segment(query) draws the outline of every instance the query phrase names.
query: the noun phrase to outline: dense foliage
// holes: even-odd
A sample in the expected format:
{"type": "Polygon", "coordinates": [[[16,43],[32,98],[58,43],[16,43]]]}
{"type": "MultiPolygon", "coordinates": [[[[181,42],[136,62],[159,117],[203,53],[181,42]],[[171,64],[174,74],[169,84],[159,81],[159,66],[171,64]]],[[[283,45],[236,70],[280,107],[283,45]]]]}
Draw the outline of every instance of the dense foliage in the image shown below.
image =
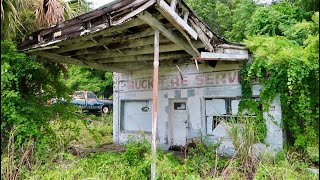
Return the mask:
{"type": "Polygon", "coordinates": [[[276,95],[280,93],[282,106],[283,120],[282,126],[286,129],[287,138],[289,145],[303,150],[308,153],[309,157],[315,162],[319,162],[318,149],[319,145],[317,141],[319,137],[319,55],[319,16],[318,9],[319,1],[282,0],[273,2],[271,5],[257,4],[251,0],[213,1],[187,0],[189,4],[204,21],[209,22],[208,25],[229,41],[244,42],[253,54],[253,63],[245,66],[242,71],[242,79],[243,97],[240,105],[240,109],[249,109],[256,114],[258,118],[256,120],[260,129],[260,141],[265,135],[266,130],[262,116],[262,112],[258,110],[259,105],[263,104],[264,109],[268,110],[269,105],[276,95]],[[251,93],[252,81],[258,80],[264,87],[261,92],[260,102],[254,102],[251,98],[251,93]]]}
{"type": "Polygon", "coordinates": [[[54,144],[55,139],[55,134],[50,126],[50,122],[59,120],[60,121],[72,120],[72,113],[63,113],[67,108],[70,112],[74,111],[74,107],[65,105],[45,106],[41,103],[38,103],[38,84],[41,80],[44,92],[43,95],[43,100],[47,100],[55,94],[62,96],[67,92],[64,83],[61,79],[62,73],[59,69],[58,65],[54,63],[40,63],[33,57],[29,57],[22,53],[17,52],[14,42],[9,41],[1,41],[1,136],[2,140],[1,152],[8,142],[10,131],[15,128],[14,136],[16,145],[19,146],[28,141],[31,140],[43,150],[54,144]],[[49,67],[55,71],[49,71],[44,66],[51,66],[49,67]]]}
{"type": "Polygon", "coordinates": [[[66,80],[66,85],[74,91],[79,90],[87,90],[94,91],[98,97],[109,98],[113,93],[113,82],[112,77],[113,77],[111,72],[104,72],[104,71],[87,68],[69,65],[68,73],[68,77],[66,80]]]}
{"type": "MultiPolygon", "coordinates": [[[[182,158],[159,151],[157,163],[157,175],[159,179],[200,179],[220,177],[231,179],[255,178],[260,179],[315,179],[319,177],[307,171],[308,164],[305,155],[313,162],[319,163],[319,19],[319,0],[285,0],[275,1],[270,5],[258,4],[253,0],[185,0],[207,24],[219,35],[233,42],[243,42],[253,54],[253,62],[245,65],[241,71],[243,96],[240,105],[240,111],[246,109],[255,114],[257,118],[248,120],[246,129],[251,129],[240,138],[234,138],[234,144],[237,150],[237,157],[229,159],[221,158],[216,151],[219,145],[196,142],[182,158]],[[266,128],[261,109],[261,104],[266,111],[276,95],[281,97],[283,121],[281,125],[285,128],[289,147],[293,147],[303,152],[303,157],[296,158],[294,153],[277,154],[277,161],[262,161],[252,158],[251,145],[257,141],[265,141],[266,128]],[[252,99],[252,82],[258,80],[264,87],[261,92],[259,103],[252,99]]],[[[96,148],[99,144],[112,142],[112,124],[110,115],[108,122],[100,121],[94,116],[84,116],[78,113],[75,107],[64,104],[48,106],[44,103],[54,97],[66,97],[76,90],[91,90],[107,99],[112,93],[112,73],[80,67],[47,62],[46,60],[24,54],[17,51],[15,41],[37,29],[34,24],[37,17],[43,20],[48,16],[55,19],[53,14],[36,16],[35,12],[44,1],[4,0],[1,3],[1,151],[1,173],[6,175],[6,179],[12,179],[21,171],[21,178],[68,179],[90,178],[107,179],[148,179],[150,175],[150,144],[146,141],[131,141],[126,146],[126,152],[119,154],[111,153],[91,154],[86,158],[80,159],[66,152],[69,146],[85,146],[96,148]]],[[[52,0],[53,3],[61,3],[64,10],[63,18],[67,19],[90,10],[89,5],[85,0],[71,0],[66,3],[56,0],[52,0]]],[[[238,137],[237,131],[233,137],[238,137]]]]}

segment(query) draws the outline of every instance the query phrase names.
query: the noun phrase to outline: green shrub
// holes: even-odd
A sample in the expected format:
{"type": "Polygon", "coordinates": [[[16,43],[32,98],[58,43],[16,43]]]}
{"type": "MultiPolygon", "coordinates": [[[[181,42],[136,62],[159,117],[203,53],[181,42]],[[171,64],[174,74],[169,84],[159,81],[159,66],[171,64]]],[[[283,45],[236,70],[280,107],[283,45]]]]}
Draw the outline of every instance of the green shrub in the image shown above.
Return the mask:
{"type": "Polygon", "coordinates": [[[315,173],[312,173],[306,169],[310,166],[304,161],[306,160],[301,159],[300,155],[295,152],[291,152],[285,153],[287,154],[280,152],[276,157],[276,161],[267,161],[259,162],[259,163],[255,177],[255,179],[259,180],[266,179],[319,179],[319,174],[315,173]]]}

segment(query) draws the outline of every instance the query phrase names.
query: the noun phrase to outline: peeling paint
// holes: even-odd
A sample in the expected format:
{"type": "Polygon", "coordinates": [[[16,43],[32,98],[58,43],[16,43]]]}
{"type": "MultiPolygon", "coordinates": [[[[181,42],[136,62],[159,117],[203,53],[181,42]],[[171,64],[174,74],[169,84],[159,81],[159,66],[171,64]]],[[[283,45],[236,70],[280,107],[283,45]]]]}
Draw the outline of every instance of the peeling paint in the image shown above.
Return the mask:
{"type": "MultiPolygon", "coordinates": [[[[232,114],[236,114],[237,100],[241,95],[241,87],[238,77],[239,68],[238,64],[220,65],[218,64],[216,68],[212,68],[203,64],[199,64],[199,72],[195,66],[190,66],[182,71],[184,81],[182,81],[176,69],[170,67],[166,68],[160,68],[159,86],[158,117],[158,144],[164,147],[169,147],[174,141],[189,142],[191,139],[203,136],[208,136],[209,140],[214,142],[222,138],[213,133],[207,134],[207,129],[206,116],[210,115],[210,111],[206,112],[210,104],[206,103],[206,98],[213,99],[226,98],[226,97],[235,99],[235,101],[231,101],[232,110],[232,114]],[[183,125],[174,125],[172,118],[172,105],[169,104],[173,100],[178,100],[183,97],[186,104],[187,118],[186,133],[182,133],[186,141],[182,141],[181,137],[173,138],[173,132],[184,132],[178,128],[183,125]],[[207,82],[214,82],[212,83],[204,83],[207,76],[207,82]]],[[[152,90],[148,86],[148,80],[151,80],[150,76],[152,69],[148,72],[146,70],[127,75],[115,73],[118,78],[114,78],[114,82],[119,84],[119,86],[114,86],[114,98],[118,98],[119,101],[139,100],[152,99],[152,90]],[[127,88],[130,83],[131,88],[127,88]]],[[[283,147],[283,141],[281,128],[268,120],[267,123],[268,130],[267,141],[271,147],[278,150],[283,147]]],[[[129,134],[139,136],[139,131],[124,131],[120,129],[114,131],[114,136],[118,136],[118,143],[125,143],[129,134]]],[[[121,123],[121,103],[114,103],[114,124],[121,123]]],[[[281,122],[281,108],[278,100],[272,105],[276,108],[271,113],[280,124],[281,122]]],[[[233,147],[229,147],[230,137],[226,137],[224,141],[222,137],[225,147],[221,149],[229,151],[233,147]]],[[[261,85],[253,85],[253,95],[257,97],[261,88],[261,85]]],[[[138,116],[135,118],[131,117],[132,122],[141,122],[141,120],[137,120],[138,116]]],[[[148,120],[151,122],[151,115],[148,120]]],[[[132,124],[133,128],[137,126],[132,124]]]]}

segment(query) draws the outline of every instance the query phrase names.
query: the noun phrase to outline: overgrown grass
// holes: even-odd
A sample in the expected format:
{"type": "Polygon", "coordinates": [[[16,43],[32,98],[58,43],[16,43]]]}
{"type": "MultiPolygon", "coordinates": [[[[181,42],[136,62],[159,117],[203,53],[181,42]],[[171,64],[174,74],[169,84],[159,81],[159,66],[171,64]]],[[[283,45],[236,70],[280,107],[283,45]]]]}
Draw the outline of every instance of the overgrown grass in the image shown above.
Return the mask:
{"type": "MultiPolygon", "coordinates": [[[[159,148],[157,151],[157,179],[247,179],[319,179],[319,174],[309,172],[306,168],[311,166],[297,152],[279,152],[275,158],[262,159],[264,158],[256,159],[250,151],[253,141],[254,131],[254,126],[246,121],[242,121],[244,127],[233,131],[235,140],[235,144],[237,155],[232,158],[219,157],[217,151],[219,144],[209,143],[200,139],[194,142],[188,149],[188,153],[184,157],[165,152],[159,148]],[[240,131],[245,129],[248,131],[240,131]]],[[[151,149],[150,143],[146,139],[138,140],[132,138],[125,146],[125,152],[121,153],[102,152],[98,153],[90,153],[83,157],[75,156],[68,152],[66,148],[54,153],[48,158],[44,160],[35,160],[33,165],[28,164],[32,161],[32,157],[22,157],[23,153],[10,154],[4,153],[1,160],[1,174],[6,175],[8,168],[12,170],[19,169],[19,179],[79,179],[150,179],[151,149]]],[[[84,115],[83,118],[68,128],[63,129],[59,124],[52,124],[59,133],[61,138],[66,137],[68,142],[67,146],[79,146],[85,148],[94,148],[98,147],[102,144],[111,143],[112,139],[112,116],[100,117],[89,115],[84,115]],[[78,137],[73,139],[70,137],[78,137]]],[[[7,176],[2,176],[2,179],[15,179],[7,176]]],[[[29,149],[25,147],[24,150],[29,149]]]]}

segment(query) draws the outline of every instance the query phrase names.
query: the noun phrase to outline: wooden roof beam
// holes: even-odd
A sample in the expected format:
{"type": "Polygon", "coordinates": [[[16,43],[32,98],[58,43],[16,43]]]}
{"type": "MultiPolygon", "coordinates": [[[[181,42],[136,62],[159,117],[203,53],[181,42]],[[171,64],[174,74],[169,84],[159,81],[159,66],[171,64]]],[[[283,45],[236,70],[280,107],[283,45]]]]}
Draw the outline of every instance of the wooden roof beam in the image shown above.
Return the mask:
{"type": "MultiPolygon", "coordinates": [[[[116,57],[127,56],[136,55],[149,54],[153,54],[154,52],[154,47],[150,45],[141,47],[142,48],[123,49],[121,54],[116,50],[111,50],[106,52],[91,54],[93,55],[86,55],[84,56],[82,55],[83,58],[88,59],[96,59],[105,58],[116,57]]],[[[167,44],[165,45],[160,45],[160,47],[159,51],[163,53],[164,52],[169,52],[185,50],[179,46],[178,46],[175,44],[167,44]]],[[[197,47],[202,47],[202,44],[198,43],[197,42],[197,47]]]]}
{"type": "MultiPolygon", "coordinates": [[[[85,60],[89,62],[102,63],[116,63],[125,62],[142,61],[153,61],[153,55],[140,55],[136,56],[131,56],[115,57],[103,59],[89,60],[85,60]]],[[[176,53],[162,53],[159,58],[160,60],[169,59],[189,58],[192,58],[186,53],[178,53],[174,52],[176,53]]]]}
{"type": "Polygon", "coordinates": [[[188,42],[181,38],[176,34],[169,30],[158,20],[149,13],[150,12],[144,11],[138,15],[139,18],[148,24],[152,27],[156,29],[159,29],[162,34],[170,40],[176,44],[181,47],[188,53],[192,56],[195,57],[200,57],[200,53],[196,50],[192,48],[188,42]]]}
{"type": "MultiPolygon", "coordinates": [[[[114,63],[109,63],[105,64],[106,66],[119,67],[126,69],[134,70],[145,69],[149,69],[153,67],[153,61],[144,61],[142,62],[132,62],[114,63]]],[[[161,60],[160,65],[161,66],[171,66],[183,64],[188,63],[190,63],[190,60],[188,59],[180,59],[175,62],[174,62],[171,60],[161,60]]]]}
{"type": "MultiPolygon", "coordinates": [[[[185,15],[183,20],[174,12],[171,12],[175,14],[175,16],[173,16],[165,10],[163,8],[156,6],[156,9],[172,24],[186,39],[187,40],[191,47],[194,51],[198,52],[198,55],[200,55],[200,54],[197,49],[194,45],[190,37],[185,31],[185,29],[180,26],[176,19],[177,18],[180,20],[178,21],[185,21],[186,26],[190,27],[191,30],[195,32],[187,23],[188,18],[189,14],[189,11],[187,11],[185,15]]],[[[170,8],[172,9],[172,5],[169,9],[169,6],[165,3],[167,2],[163,2],[164,6],[170,10],[167,11],[171,11],[170,8]]],[[[178,4],[182,5],[181,6],[183,5],[179,2],[178,4]]],[[[173,2],[172,0],[171,4],[173,2]]],[[[175,3],[177,3],[176,1],[175,3]]],[[[185,7],[184,9],[186,9],[185,7]]],[[[161,2],[160,3],[161,5],[161,2]]]]}
{"type": "Polygon", "coordinates": [[[114,37],[107,37],[96,41],[96,40],[93,41],[92,39],[85,41],[81,41],[70,44],[63,46],[62,46],[58,49],[53,50],[52,52],[59,53],[82,49],[89,48],[97,46],[102,46],[112,43],[120,41],[121,42],[125,42],[131,40],[149,36],[153,35],[153,29],[151,28],[149,28],[144,31],[140,33],[132,35],[128,35],[122,36],[121,35],[114,37]]]}
{"type": "Polygon", "coordinates": [[[136,18],[129,21],[119,25],[108,28],[98,32],[87,32],[88,34],[85,32],[82,33],[84,34],[77,37],[75,37],[69,40],[65,40],[58,43],[58,45],[64,45],[74,43],[78,41],[90,40],[90,38],[96,37],[101,35],[103,36],[112,35],[114,32],[126,30],[126,29],[145,24],[144,22],[137,18],[136,18]]]}
{"type": "Polygon", "coordinates": [[[118,25],[122,23],[130,18],[131,18],[141,12],[154,4],[155,4],[156,0],[148,0],[146,3],[135,10],[129,13],[117,21],[111,24],[114,25],[118,25]]]}
{"type": "MultiPolygon", "coordinates": [[[[168,19],[172,19],[177,24],[190,35],[193,39],[197,40],[198,35],[196,31],[191,28],[184,19],[179,16],[172,7],[172,6],[170,7],[164,0],[160,0],[159,3],[159,5],[163,15],[168,19]]],[[[173,22],[172,24],[174,24],[173,22]]]]}
{"type": "Polygon", "coordinates": [[[53,53],[42,51],[35,51],[37,52],[32,52],[33,55],[37,55],[41,57],[45,58],[51,61],[59,63],[64,63],[88,67],[105,71],[120,72],[124,73],[128,73],[128,71],[121,68],[116,68],[110,67],[100,64],[88,62],[81,61],[81,60],[53,53]]]}

